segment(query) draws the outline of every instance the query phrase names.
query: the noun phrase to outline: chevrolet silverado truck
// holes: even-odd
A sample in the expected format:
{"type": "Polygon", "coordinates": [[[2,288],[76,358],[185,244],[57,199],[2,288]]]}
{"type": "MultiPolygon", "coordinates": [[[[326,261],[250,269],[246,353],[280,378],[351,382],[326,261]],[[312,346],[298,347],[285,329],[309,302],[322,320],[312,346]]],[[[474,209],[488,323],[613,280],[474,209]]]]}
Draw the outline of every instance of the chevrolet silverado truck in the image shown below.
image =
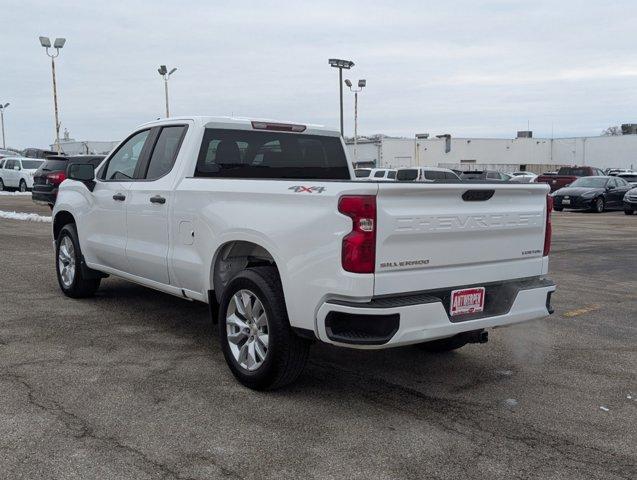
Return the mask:
{"type": "Polygon", "coordinates": [[[543,174],[538,176],[534,181],[538,183],[545,183],[549,185],[552,192],[569,185],[580,177],[591,176],[604,176],[605,174],[598,168],[587,166],[572,166],[570,167],[562,167],[558,170],[556,175],[549,175],[543,174]]]}
{"type": "Polygon", "coordinates": [[[375,349],[420,343],[428,351],[444,351],[487,340],[487,329],[540,318],[552,313],[550,301],[555,285],[547,276],[551,234],[551,202],[546,185],[498,183],[414,183],[357,181],[339,132],[313,125],[214,117],[185,117],[160,120],[139,126],[96,168],[90,164],[70,164],[52,213],[57,277],[62,292],[71,298],[93,296],[105,276],[112,275],[191,301],[208,302],[213,320],[218,324],[220,346],[231,372],[243,385],[255,389],[274,389],[294,381],[302,371],[312,342],[321,341],[341,347],[375,349]]]}

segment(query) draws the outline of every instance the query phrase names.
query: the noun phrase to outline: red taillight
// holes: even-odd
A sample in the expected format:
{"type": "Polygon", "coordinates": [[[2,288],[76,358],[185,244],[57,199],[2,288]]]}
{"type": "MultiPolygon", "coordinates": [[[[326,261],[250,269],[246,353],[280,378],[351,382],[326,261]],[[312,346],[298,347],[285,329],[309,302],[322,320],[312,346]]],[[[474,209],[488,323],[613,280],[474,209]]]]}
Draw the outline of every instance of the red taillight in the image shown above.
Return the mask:
{"type": "Polygon", "coordinates": [[[553,210],[553,197],[547,194],[546,207],[547,212],[546,217],[545,238],[544,243],[543,256],[549,255],[551,247],[552,227],[551,214],[553,210]]]}
{"type": "Polygon", "coordinates": [[[54,172],[46,174],[47,183],[55,185],[58,185],[63,182],[66,178],[66,176],[64,172],[54,172]]]}
{"type": "Polygon", "coordinates": [[[344,237],[342,244],[342,266],[345,271],[356,273],[375,273],[376,221],[376,197],[372,195],[352,195],[340,197],[338,211],[352,218],[352,231],[344,237]]]}

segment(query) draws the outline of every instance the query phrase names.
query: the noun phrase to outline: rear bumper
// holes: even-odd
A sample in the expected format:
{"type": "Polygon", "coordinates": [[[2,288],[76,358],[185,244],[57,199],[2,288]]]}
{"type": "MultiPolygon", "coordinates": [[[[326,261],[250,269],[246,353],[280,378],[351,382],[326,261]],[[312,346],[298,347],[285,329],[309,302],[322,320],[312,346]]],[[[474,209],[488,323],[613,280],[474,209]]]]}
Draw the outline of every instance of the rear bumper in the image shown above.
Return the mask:
{"type": "Polygon", "coordinates": [[[354,348],[378,349],[423,342],[452,336],[459,333],[513,324],[545,317],[553,312],[549,299],[556,286],[551,280],[542,277],[505,282],[487,286],[487,300],[484,313],[450,319],[447,308],[449,290],[422,292],[399,297],[380,297],[365,303],[330,301],[324,303],[317,312],[317,335],[323,342],[354,348]]]}
{"type": "Polygon", "coordinates": [[[41,204],[54,205],[56,200],[58,189],[52,187],[48,185],[34,185],[32,192],[32,200],[36,203],[41,204]]]}

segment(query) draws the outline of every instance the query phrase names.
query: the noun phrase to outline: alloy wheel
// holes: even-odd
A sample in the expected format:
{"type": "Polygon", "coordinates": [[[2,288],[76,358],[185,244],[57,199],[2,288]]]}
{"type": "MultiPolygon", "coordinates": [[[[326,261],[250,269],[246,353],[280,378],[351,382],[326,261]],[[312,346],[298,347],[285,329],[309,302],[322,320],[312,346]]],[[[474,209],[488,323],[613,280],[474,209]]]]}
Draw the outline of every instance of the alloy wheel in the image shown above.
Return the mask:
{"type": "Polygon", "coordinates": [[[229,348],[237,364],[248,371],[255,371],[261,366],[267,357],[269,345],[269,330],[267,314],[262,303],[255,293],[246,289],[241,289],[234,294],[229,303],[226,315],[226,331],[229,348]]]}
{"type": "Polygon", "coordinates": [[[58,268],[63,286],[69,288],[71,287],[75,278],[75,255],[73,243],[69,237],[65,235],[61,240],[58,253],[58,268]]]}

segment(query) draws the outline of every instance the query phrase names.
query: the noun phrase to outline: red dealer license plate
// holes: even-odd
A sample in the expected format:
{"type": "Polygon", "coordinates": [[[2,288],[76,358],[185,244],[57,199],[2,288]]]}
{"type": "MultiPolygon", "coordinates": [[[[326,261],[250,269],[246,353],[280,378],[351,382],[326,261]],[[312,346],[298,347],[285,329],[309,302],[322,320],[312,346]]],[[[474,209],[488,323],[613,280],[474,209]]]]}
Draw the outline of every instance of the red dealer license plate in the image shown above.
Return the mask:
{"type": "Polygon", "coordinates": [[[450,316],[482,312],[484,310],[485,288],[483,287],[472,288],[452,291],[451,293],[450,316]]]}

